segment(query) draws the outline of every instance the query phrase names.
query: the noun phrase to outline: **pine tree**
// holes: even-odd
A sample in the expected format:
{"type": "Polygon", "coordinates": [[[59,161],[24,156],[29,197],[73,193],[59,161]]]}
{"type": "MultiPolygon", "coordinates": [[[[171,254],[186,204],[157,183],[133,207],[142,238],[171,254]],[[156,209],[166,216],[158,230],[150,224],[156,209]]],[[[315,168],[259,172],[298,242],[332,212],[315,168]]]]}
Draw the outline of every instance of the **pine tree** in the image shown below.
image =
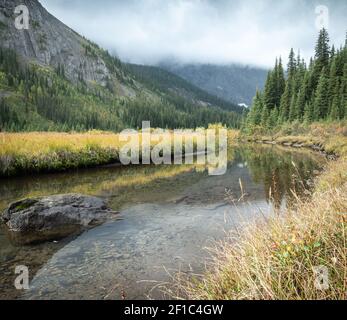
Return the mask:
{"type": "Polygon", "coordinates": [[[298,112],[296,108],[296,96],[294,93],[291,98],[290,108],[289,117],[289,121],[291,122],[297,119],[298,117],[298,112]]]}
{"type": "Polygon", "coordinates": [[[329,36],[326,30],[322,29],[320,32],[315,49],[315,58],[310,60],[308,69],[305,62],[301,57],[300,53],[295,57],[294,50],[291,48],[287,70],[287,79],[285,79],[281,59],[276,60],[275,67],[268,75],[261,104],[260,106],[259,91],[254,103],[254,112],[250,112],[251,123],[257,123],[268,129],[287,121],[303,120],[307,123],[328,119],[336,120],[347,118],[347,33],[345,46],[337,51],[333,45],[331,51],[329,45],[329,36]]]}
{"type": "Polygon", "coordinates": [[[307,102],[305,106],[304,117],[304,121],[308,123],[312,123],[314,120],[314,113],[313,104],[308,102],[307,102]]]}
{"type": "Polygon", "coordinates": [[[329,110],[331,110],[332,105],[334,97],[337,93],[337,96],[340,88],[340,83],[339,78],[337,75],[337,70],[336,59],[333,59],[330,67],[329,80],[329,98],[330,96],[329,105],[329,110]]]}
{"type": "Polygon", "coordinates": [[[277,70],[277,74],[276,81],[277,83],[276,101],[275,105],[279,108],[280,107],[281,99],[282,96],[285,90],[285,85],[286,87],[284,72],[282,63],[282,59],[280,57],[277,70]]]}
{"type": "Polygon", "coordinates": [[[287,69],[287,73],[288,79],[292,78],[294,75],[296,71],[296,66],[297,64],[295,58],[295,54],[293,49],[292,47],[289,55],[287,69]]]}
{"type": "Polygon", "coordinates": [[[308,75],[308,80],[307,95],[309,100],[312,101],[313,101],[314,97],[314,92],[316,88],[314,85],[314,80],[315,80],[313,76],[314,74],[314,62],[312,58],[310,60],[308,71],[307,69],[308,75]]]}
{"type": "Polygon", "coordinates": [[[340,104],[339,97],[337,96],[335,96],[333,100],[330,112],[329,117],[331,120],[338,120],[340,117],[340,104]]]}
{"type": "Polygon", "coordinates": [[[268,125],[269,118],[270,114],[269,109],[268,109],[266,104],[264,103],[261,116],[261,125],[266,128],[269,128],[268,125]]]}
{"type": "Polygon", "coordinates": [[[289,118],[290,107],[291,95],[291,80],[290,82],[289,79],[286,82],[285,90],[284,93],[281,98],[280,107],[280,117],[282,122],[284,122],[288,120],[289,118]]]}
{"type": "Polygon", "coordinates": [[[275,127],[277,125],[279,116],[278,108],[274,108],[270,113],[270,115],[268,121],[268,127],[271,128],[275,127]]]}
{"type": "Polygon", "coordinates": [[[324,28],[320,30],[319,36],[316,44],[315,51],[315,58],[313,72],[313,85],[315,88],[318,84],[322,70],[325,68],[327,69],[329,65],[330,56],[329,37],[327,30],[324,28]]]}
{"type": "Polygon", "coordinates": [[[344,65],[344,71],[343,76],[341,80],[341,84],[339,96],[340,98],[340,117],[343,118],[347,118],[347,56],[346,58],[346,62],[344,65]]]}
{"type": "Polygon", "coordinates": [[[340,78],[336,76],[334,77],[331,73],[330,75],[329,84],[330,82],[329,89],[330,104],[329,109],[329,117],[333,120],[338,120],[340,117],[343,118],[343,110],[341,110],[341,104],[340,93],[341,91],[340,78]],[[335,80],[335,84],[333,85],[331,80],[335,80]]]}
{"type": "Polygon", "coordinates": [[[317,89],[315,96],[314,105],[314,119],[317,120],[323,119],[327,116],[329,108],[329,83],[328,78],[326,74],[325,68],[323,68],[319,81],[317,89]]]}
{"type": "MultiPolygon", "coordinates": [[[[279,109],[279,116],[282,122],[284,122],[290,119],[290,110],[294,108],[292,107],[291,109],[292,98],[294,94],[295,90],[295,79],[298,65],[293,48],[291,48],[290,53],[288,58],[287,73],[287,80],[285,81],[285,85],[283,93],[280,100],[279,109]]],[[[292,116],[293,114],[293,109],[292,111],[292,116]]]]}
{"type": "Polygon", "coordinates": [[[247,123],[252,126],[260,125],[261,124],[261,120],[263,105],[262,96],[260,91],[258,90],[257,89],[256,95],[253,101],[253,104],[251,110],[248,115],[247,123]]]}
{"type": "Polygon", "coordinates": [[[315,60],[316,58],[315,65],[321,69],[317,69],[321,71],[324,67],[327,67],[329,63],[330,55],[329,36],[327,31],[324,27],[320,32],[319,35],[315,50],[315,60]]]}
{"type": "Polygon", "coordinates": [[[297,119],[301,119],[303,117],[305,109],[305,105],[308,99],[308,90],[309,74],[310,73],[306,72],[300,89],[299,90],[298,96],[296,101],[295,110],[296,113],[295,116],[297,119]]]}
{"type": "Polygon", "coordinates": [[[264,103],[269,111],[273,109],[276,105],[277,99],[277,80],[278,66],[278,62],[276,58],[276,62],[274,70],[270,71],[269,71],[265,85],[264,94],[264,103]]]}

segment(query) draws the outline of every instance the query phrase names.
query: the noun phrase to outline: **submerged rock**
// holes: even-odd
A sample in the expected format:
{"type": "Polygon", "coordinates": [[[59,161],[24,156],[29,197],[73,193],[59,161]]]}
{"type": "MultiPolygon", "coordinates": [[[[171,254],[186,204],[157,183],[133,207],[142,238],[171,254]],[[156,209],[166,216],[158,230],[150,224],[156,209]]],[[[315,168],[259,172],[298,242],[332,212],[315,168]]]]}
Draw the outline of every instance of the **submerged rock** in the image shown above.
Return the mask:
{"type": "Polygon", "coordinates": [[[1,217],[1,221],[7,226],[10,236],[16,243],[27,244],[59,239],[71,235],[100,224],[110,218],[114,218],[117,213],[107,207],[105,201],[99,198],[77,194],[66,194],[37,198],[31,198],[18,201],[11,204],[5,211],[1,217]]]}

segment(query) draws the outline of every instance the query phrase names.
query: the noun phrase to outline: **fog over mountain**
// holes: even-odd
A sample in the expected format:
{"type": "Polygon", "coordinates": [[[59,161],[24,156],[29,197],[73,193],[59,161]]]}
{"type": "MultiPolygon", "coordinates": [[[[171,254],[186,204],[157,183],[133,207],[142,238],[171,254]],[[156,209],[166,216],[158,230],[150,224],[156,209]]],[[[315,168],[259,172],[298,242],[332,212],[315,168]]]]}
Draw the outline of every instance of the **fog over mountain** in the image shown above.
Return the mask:
{"type": "Polygon", "coordinates": [[[251,105],[257,89],[262,90],[264,86],[268,71],[268,70],[259,68],[236,65],[237,64],[227,65],[197,64],[178,64],[167,62],[160,64],[160,66],[172,72],[190,82],[196,86],[210,93],[223,99],[234,103],[241,104],[251,105]]]}
{"type": "Polygon", "coordinates": [[[266,67],[272,66],[275,57],[280,55],[286,60],[289,48],[300,49],[303,56],[309,58],[313,53],[313,40],[319,32],[316,23],[319,12],[315,11],[318,5],[325,5],[329,11],[328,27],[332,42],[338,45],[343,43],[346,30],[347,0],[322,0],[318,1],[306,0],[250,0],[246,1],[210,0],[139,0],[122,1],[108,0],[41,0],[42,4],[54,15],[77,31],[117,54],[123,60],[136,63],[155,64],[163,60],[173,59],[186,63],[200,63],[223,64],[238,63],[266,67]]]}

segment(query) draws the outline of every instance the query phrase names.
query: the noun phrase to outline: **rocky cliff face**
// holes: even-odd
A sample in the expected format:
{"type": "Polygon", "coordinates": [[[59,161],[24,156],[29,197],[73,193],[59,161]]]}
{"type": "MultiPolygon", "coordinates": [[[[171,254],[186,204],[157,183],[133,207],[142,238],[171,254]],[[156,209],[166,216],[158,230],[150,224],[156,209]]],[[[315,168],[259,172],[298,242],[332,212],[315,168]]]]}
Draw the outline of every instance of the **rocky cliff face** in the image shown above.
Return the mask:
{"type": "Polygon", "coordinates": [[[107,80],[110,76],[110,72],[101,56],[87,49],[92,45],[86,40],[53,16],[36,0],[0,0],[0,44],[1,46],[13,49],[22,57],[27,60],[33,60],[38,63],[55,67],[63,65],[65,70],[65,74],[70,80],[75,81],[82,77],[86,81],[94,81],[102,85],[106,85],[107,80]],[[17,15],[14,13],[15,7],[21,4],[27,5],[29,12],[29,30],[18,30],[15,26],[15,19],[17,15]]]}

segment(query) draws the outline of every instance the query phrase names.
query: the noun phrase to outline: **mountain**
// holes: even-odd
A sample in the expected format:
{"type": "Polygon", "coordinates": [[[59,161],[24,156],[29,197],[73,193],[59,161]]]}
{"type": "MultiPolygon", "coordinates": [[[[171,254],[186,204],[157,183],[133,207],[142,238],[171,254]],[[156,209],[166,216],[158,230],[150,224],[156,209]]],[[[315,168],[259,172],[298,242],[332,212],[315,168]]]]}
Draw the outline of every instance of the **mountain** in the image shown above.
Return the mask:
{"type": "Polygon", "coordinates": [[[165,62],[160,64],[161,67],[181,77],[202,89],[225,100],[238,104],[245,104],[249,106],[251,105],[257,88],[261,90],[263,89],[267,76],[268,70],[254,67],[237,65],[223,65],[201,64],[191,64],[169,63],[165,62]]]}
{"type": "Polygon", "coordinates": [[[27,61],[34,61],[42,65],[48,65],[57,68],[59,64],[64,65],[66,77],[75,82],[82,76],[87,81],[95,81],[100,84],[105,85],[106,78],[111,76],[110,72],[100,54],[97,54],[90,42],[80,36],[57,19],[45,10],[37,0],[1,0],[0,5],[0,22],[3,25],[1,33],[1,46],[13,49],[22,57],[27,61]],[[28,30],[17,30],[14,23],[15,16],[14,9],[19,4],[23,4],[28,7],[30,15],[30,24],[28,30]]]}
{"type": "Polygon", "coordinates": [[[210,123],[221,122],[230,126],[239,126],[243,108],[209,94],[171,73],[158,68],[124,64],[118,58],[111,55],[96,44],[81,36],[53,16],[36,0],[0,0],[0,130],[86,130],[91,129],[114,130],[130,127],[141,127],[142,120],[150,120],[153,126],[170,128],[206,126],[210,123]],[[16,16],[14,10],[17,5],[27,5],[30,15],[29,29],[18,30],[14,23],[16,16]]]}
{"type": "Polygon", "coordinates": [[[148,84],[150,89],[154,91],[159,90],[158,93],[165,93],[169,95],[176,95],[178,96],[194,102],[203,106],[218,106],[223,109],[230,111],[236,111],[241,114],[244,110],[242,107],[228,101],[224,100],[201,89],[180,77],[162,68],[158,67],[130,64],[126,65],[128,71],[135,76],[138,81],[148,84]]]}

